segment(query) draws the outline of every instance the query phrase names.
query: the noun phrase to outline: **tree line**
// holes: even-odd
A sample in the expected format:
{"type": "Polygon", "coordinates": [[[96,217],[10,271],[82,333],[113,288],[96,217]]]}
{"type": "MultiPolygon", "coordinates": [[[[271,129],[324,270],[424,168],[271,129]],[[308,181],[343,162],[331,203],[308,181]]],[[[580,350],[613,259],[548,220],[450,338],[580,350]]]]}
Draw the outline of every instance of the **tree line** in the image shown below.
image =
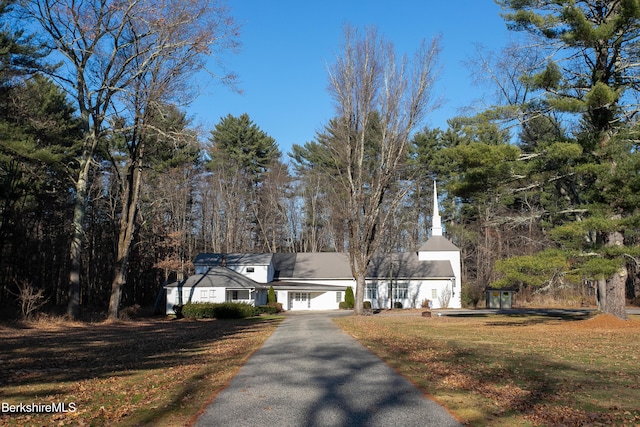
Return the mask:
{"type": "MultiPolygon", "coordinates": [[[[293,145],[290,153],[281,153],[276,142],[246,114],[222,117],[212,130],[194,127],[183,108],[198,93],[191,77],[204,70],[206,59],[239,47],[239,29],[224,3],[212,1],[162,2],[94,1],[78,3],[36,0],[27,2],[0,1],[1,38],[0,141],[0,306],[19,307],[26,316],[43,304],[77,318],[83,310],[103,310],[114,319],[123,306],[154,304],[165,282],[191,274],[197,252],[279,252],[348,251],[357,286],[355,308],[362,307],[365,270],[373,254],[414,250],[429,237],[433,180],[444,195],[442,202],[445,233],[462,250],[464,303],[478,305],[485,287],[518,287],[523,298],[536,294],[569,294],[574,300],[594,298],[605,312],[624,318],[625,301],[640,297],[638,274],[638,207],[640,187],[637,114],[639,9],[638,1],[499,1],[507,27],[522,35],[498,53],[479,49],[469,65],[477,81],[494,90],[495,98],[471,115],[450,118],[446,129],[422,128],[423,119],[439,104],[434,92],[439,68],[440,37],[420,43],[413,57],[402,56],[373,27],[362,31],[346,26],[340,56],[329,69],[329,92],[336,106],[335,115],[312,140],[293,145]],[[30,22],[38,37],[21,30],[20,22],[30,22]]],[[[216,76],[233,88],[234,74],[221,72],[216,76]]]]}

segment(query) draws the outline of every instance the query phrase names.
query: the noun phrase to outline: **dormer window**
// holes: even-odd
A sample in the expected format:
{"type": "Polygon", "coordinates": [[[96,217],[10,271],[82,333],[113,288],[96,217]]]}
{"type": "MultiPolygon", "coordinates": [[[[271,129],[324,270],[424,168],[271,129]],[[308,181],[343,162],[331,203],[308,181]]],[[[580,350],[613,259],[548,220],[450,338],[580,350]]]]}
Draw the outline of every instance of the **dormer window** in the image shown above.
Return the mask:
{"type": "Polygon", "coordinates": [[[253,273],[255,271],[254,267],[247,267],[246,271],[248,272],[246,273],[253,273]]]}

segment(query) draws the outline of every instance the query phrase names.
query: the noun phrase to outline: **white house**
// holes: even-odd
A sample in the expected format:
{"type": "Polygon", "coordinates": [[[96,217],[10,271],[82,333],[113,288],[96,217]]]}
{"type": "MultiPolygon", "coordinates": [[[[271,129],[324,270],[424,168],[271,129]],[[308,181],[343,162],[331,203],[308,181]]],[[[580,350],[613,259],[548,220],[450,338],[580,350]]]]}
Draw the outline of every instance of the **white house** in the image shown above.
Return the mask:
{"type": "Polygon", "coordinates": [[[243,302],[251,304],[262,304],[257,298],[264,293],[264,303],[266,303],[266,295],[263,291],[269,287],[255,281],[250,278],[227,267],[211,265],[206,270],[202,269],[185,280],[171,283],[166,286],[166,314],[174,314],[174,305],[182,305],[188,302],[243,302]]]}
{"type": "MultiPolygon", "coordinates": [[[[355,288],[355,280],[352,276],[348,253],[285,253],[263,254],[199,254],[194,261],[196,274],[183,281],[167,285],[166,314],[174,314],[174,306],[190,302],[215,302],[236,301],[259,305],[266,304],[268,287],[273,286],[278,300],[286,310],[324,310],[337,309],[347,287],[355,288]]],[[[389,308],[399,303],[404,308],[420,307],[425,300],[429,300],[433,308],[461,308],[461,275],[460,250],[442,235],[441,219],[439,213],[436,189],[434,182],[434,208],[431,238],[415,252],[375,256],[368,267],[364,300],[371,302],[372,308],[389,308]]]]}

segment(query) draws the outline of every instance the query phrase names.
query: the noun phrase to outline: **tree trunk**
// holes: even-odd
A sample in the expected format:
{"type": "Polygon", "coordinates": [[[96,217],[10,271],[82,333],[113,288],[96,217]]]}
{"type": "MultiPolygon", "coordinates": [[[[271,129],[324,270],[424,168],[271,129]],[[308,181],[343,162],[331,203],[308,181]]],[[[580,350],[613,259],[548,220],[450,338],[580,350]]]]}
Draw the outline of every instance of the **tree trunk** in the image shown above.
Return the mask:
{"type": "Polygon", "coordinates": [[[122,294],[122,290],[126,282],[126,271],[131,250],[134,234],[136,230],[136,223],[137,209],[142,177],[142,170],[141,166],[143,146],[139,146],[139,158],[133,161],[129,167],[122,197],[122,213],[120,223],[120,230],[118,240],[118,245],[117,260],[114,269],[108,313],[108,318],[112,320],[117,320],[119,316],[119,310],[122,294]]]}
{"type": "MultiPolygon", "coordinates": [[[[627,319],[626,308],[626,280],[628,276],[628,272],[626,266],[622,266],[619,270],[607,279],[598,281],[599,291],[601,291],[600,296],[600,311],[605,314],[610,314],[622,319],[627,319]],[[600,288],[604,288],[603,292],[600,288]]],[[[606,247],[624,247],[624,235],[618,231],[606,233],[606,247]]],[[[620,216],[616,215],[610,218],[614,220],[620,219],[620,216]]]]}
{"type": "Polygon", "coordinates": [[[93,155],[93,150],[89,151],[85,150],[80,165],[80,169],[76,183],[75,189],[76,193],[75,197],[73,221],[73,235],[71,240],[70,251],[69,296],[67,311],[67,316],[73,319],[77,319],[80,315],[80,297],[81,293],[80,276],[81,268],[82,248],[84,232],[84,223],[87,201],[87,185],[91,162],[93,155]]]}
{"type": "Polygon", "coordinates": [[[597,286],[596,290],[597,294],[597,300],[598,308],[602,313],[606,312],[607,300],[607,280],[603,278],[597,280],[596,284],[597,286]]]}
{"type": "Polygon", "coordinates": [[[626,281],[628,274],[626,268],[622,267],[619,271],[606,280],[606,293],[604,296],[605,303],[601,310],[604,314],[610,314],[621,319],[627,319],[625,295],[626,285],[626,281]]]}
{"type": "Polygon", "coordinates": [[[126,262],[118,261],[114,268],[114,274],[111,287],[111,292],[108,310],[108,320],[117,320],[119,316],[119,308],[121,300],[123,287],[125,283],[125,274],[126,262]]]}
{"type": "Polygon", "coordinates": [[[365,274],[359,274],[355,277],[356,281],[355,299],[354,308],[354,314],[359,315],[363,314],[363,308],[365,285],[365,274]]]}
{"type": "Polygon", "coordinates": [[[355,296],[354,301],[354,314],[359,315],[363,314],[363,307],[367,268],[369,261],[367,256],[357,251],[354,253],[350,253],[350,260],[352,267],[352,273],[356,282],[355,296]]]}

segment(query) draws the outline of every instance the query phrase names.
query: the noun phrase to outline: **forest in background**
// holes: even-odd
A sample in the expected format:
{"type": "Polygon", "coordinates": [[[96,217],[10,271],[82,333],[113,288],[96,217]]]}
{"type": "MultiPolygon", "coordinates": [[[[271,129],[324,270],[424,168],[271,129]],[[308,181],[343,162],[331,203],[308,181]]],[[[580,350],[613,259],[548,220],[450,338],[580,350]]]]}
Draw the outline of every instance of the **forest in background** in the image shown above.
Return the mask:
{"type": "MultiPolygon", "coordinates": [[[[399,132],[393,107],[350,110],[346,104],[314,139],[292,147],[291,153],[281,153],[275,140],[247,115],[222,117],[214,129],[196,129],[181,108],[197,92],[191,78],[213,53],[237,49],[239,30],[223,3],[192,1],[178,3],[90,1],[71,9],[66,2],[39,0],[22,3],[0,1],[0,304],[5,317],[34,314],[40,307],[78,317],[81,312],[102,311],[115,318],[123,307],[153,305],[165,282],[194,273],[191,260],[200,252],[279,252],[348,251],[362,242],[365,249],[385,253],[416,250],[428,237],[434,179],[442,196],[442,217],[447,236],[463,251],[463,302],[471,307],[481,302],[486,286],[518,288],[521,303],[545,296],[559,304],[576,305],[598,301],[602,310],[624,318],[624,305],[640,299],[639,258],[640,153],[637,122],[640,56],[640,7],[637,1],[499,1],[509,28],[527,35],[499,52],[480,51],[469,63],[474,77],[496,93],[493,103],[475,115],[451,118],[446,129],[418,128],[419,120],[399,132]],[[369,232],[358,236],[353,223],[365,216],[369,232]],[[357,168],[360,188],[344,186],[357,168]],[[389,143],[397,143],[394,162],[389,166],[389,143]],[[21,21],[40,27],[32,33],[22,29],[21,21]],[[375,190],[375,207],[365,204],[375,190]]],[[[392,52],[374,32],[346,34],[344,62],[335,65],[336,76],[350,64],[350,47],[364,47],[383,64],[395,64],[392,52]]],[[[426,46],[423,66],[437,64],[438,39],[426,46]]],[[[369,107],[391,105],[380,101],[374,84],[369,107]]],[[[334,96],[341,96],[345,81],[334,81],[334,96]]],[[[357,99],[365,89],[357,84],[349,87],[357,99]]],[[[371,74],[371,81],[385,81],[382,74],[371,74]]],[[[219,77],[233,86],[233,74],[219,77]]],[[[425,73],[426,91],[434,75],[425,73]]]]}

